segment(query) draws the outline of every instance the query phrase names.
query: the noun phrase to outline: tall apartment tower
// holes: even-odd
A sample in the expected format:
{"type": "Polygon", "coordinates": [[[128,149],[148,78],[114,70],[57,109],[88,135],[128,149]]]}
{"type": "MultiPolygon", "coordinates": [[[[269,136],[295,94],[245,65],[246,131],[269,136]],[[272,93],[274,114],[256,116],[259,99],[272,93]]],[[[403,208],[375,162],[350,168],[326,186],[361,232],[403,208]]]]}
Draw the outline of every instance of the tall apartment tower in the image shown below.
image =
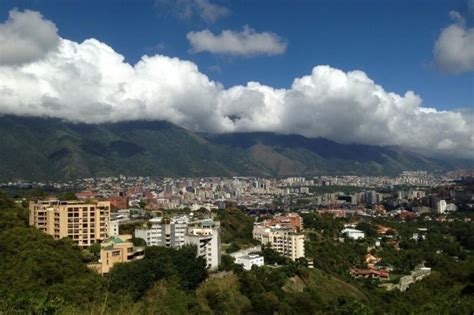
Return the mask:
{"type": "Polygon", "coordinates": [[[254,223],[253,232],[253,238],[259,241],[263,244],[268,245],[282,255],[289,258],[293,261],[297,259],[305,256],[305,249],[304,247],[305,237],[302,232],[302,219],[298,214],[290,213],[285,216],[279,216],[270,220],[266,220],[262,222],[254,223]]]}
{"type": "Polygon", "coordinates": [[[151,224],[150,228],[136,228],[134,234],[136,238],[142,238],[146,242],[147,246],[157,246],[172,247],[176,248],[184,245],[185,240],[184,240],[189,220],[187,216],[180,216],[182,217],[166,218],[162,218],[160,217],[151,219],[149,222],[151,224]]]}
{"type": "Polygon", "coordinates": [[[220,223],[212,220],[201,220],[192,223],[188,228],[185,238],[185,244],[191,244],[196,246],[197,250],[196,255],[203,257],[206,261],[207,268],[211,270],[216,270],[220,264],[221,256],[220,223]]]}
{"type": "Polygon", "coordinates": [[[98,242],[105,240],[109,237],[110,202],[106,201],[87,202],[77,201],[45,200],[35,200],[29,202],[29,225],[33,226],[47,234],[51,235],[56,239],[67,237],[71,239],[78,245],[82,247],[86,247],[98,242]]]}
{"type": "Polygon", "coordinates": [[[177,248],[187,244],[191,244],[196,246],[197,250],[196,256],[202,256],[206,261],[208,269],[216,269],[220,263],[221,242],[220,241],[220,226],[219,222],[208,219],[194,221],[190,221],[187,216],[171,218],[154,218],[149,221],[150,227],[135,229],[134,234],[136,238],[141,238],[146,241],[147,246],[159,246],[177,248]]]}

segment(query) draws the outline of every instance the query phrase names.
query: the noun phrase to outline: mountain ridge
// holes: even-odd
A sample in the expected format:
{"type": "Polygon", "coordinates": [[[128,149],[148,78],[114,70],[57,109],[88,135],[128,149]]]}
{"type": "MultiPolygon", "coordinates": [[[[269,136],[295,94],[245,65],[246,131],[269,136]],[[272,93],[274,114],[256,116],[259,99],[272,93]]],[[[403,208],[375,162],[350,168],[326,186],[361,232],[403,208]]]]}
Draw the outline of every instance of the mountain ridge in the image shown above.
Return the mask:
{"type": "Polygon", "coordinates": [[[472,165],[474,161],[444,161],[431,158],[396,147],[382,147],[358,144],[342,144],[323,138],[308,138],[297,135],[284,135],[262,132],[222,134],[203,134],[195,133],[165,121],[136,121],[96,124],[76,123],[53,118],[25,117],[6,115],[0,117],[0,180],[24,179],[29,180],[52,180],[96,176],[109,176],[118,174],[144,176],[222,176],[247,175],[273,177],[307,175],[395,175],[404,170],[448,170],[459,166],[472,165]]]}

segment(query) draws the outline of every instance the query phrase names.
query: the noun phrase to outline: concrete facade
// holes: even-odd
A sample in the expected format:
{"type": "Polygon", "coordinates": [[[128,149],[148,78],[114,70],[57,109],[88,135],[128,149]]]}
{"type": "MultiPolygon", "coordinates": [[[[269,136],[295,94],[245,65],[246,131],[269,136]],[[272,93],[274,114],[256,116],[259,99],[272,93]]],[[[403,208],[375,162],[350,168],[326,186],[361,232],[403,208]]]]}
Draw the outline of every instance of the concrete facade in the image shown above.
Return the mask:
{"type": "Polygon", "coordinates": [[[86,247],[103,240],[109,237],[110,205],[108,201],[83,202],[79,201],[43,200],[34,200],[29,202],[29,225],[34,227],[52,236],[56,239],[59,239],[67,237],[73,240],[79,246],[86,247]]]}

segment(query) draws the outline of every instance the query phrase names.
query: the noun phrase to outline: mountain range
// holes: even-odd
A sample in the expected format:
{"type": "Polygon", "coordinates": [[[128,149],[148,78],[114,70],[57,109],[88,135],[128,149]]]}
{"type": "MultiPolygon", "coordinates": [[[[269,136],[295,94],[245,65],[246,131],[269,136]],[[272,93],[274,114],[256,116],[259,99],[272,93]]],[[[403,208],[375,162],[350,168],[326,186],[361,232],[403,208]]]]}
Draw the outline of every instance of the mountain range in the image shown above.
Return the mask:
{"type": "Polygon", "coordinates": [[[16,179],[35,180],[60,180],[84,177],[117,175],[156,176],[243,176],[247,175],[280,177],[284,176],[341,175],[395,175],[404,170],[447,170],[459,167],[473,167],[474,161],[444,160],[431,158],[397,147],[354,144],[342,144],[321,138],[312,139],[297,135],[285,135],[266,133],[198,134],[164,121],[138,121],[98,124],[76,123],[53,118],[24,117],[5,115],[0,118],[0,180],[4,181],[16,179]]]}

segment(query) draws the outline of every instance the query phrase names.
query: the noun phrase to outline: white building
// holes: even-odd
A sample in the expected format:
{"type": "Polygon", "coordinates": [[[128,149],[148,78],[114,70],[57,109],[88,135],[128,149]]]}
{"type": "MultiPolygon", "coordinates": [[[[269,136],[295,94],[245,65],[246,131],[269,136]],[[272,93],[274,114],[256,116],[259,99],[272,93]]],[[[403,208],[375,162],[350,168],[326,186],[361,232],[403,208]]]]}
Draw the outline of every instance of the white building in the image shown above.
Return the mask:
{"type": "Polygon", "coordinates": [[[435,207],[436,213],[441,214],[445,213],[447,208],[447,204],[445,200],[438,200],[436,203],[436,209],[435,207]]]}
{"type": "Polygon", "coordinates": [[[119,221],[117,220],[110,220],[109,223],[109,237],[114,237],[119,236],[119,221]]]}
{"type": "Polygon", "coordinates": [[[220,235],[220,226],[218,222],[208,219],[191,222],[187,216],[170,218],[154,218],[149,221],[150,228],[140,228],[135,230],[134,234],[136,238],[141,238],[146,241],[147,246],[161,246],[166,247],[179,248],[187,244],[191,244],[197,246],[197,256],[201,256],[205,258],[208,269],[216,269],[220,263],[220,254],[221,250],[220,235]]]}
{"type": "Polygon", "coordinates": [[[236,258],[235,263],[237,264],[241,264],[245,270],[251,270],[251,269],[253,265],[259,266],[263,266],[264,264],[264,257],[261,256],[256,254],[252,254],[248,255],[242,256],[236,258]]]}
{"type": "Polygon", "coordinates": [[[456,204],[452,203],[448,203],[446,206],[446,211],[450,212],[454,211],[457,211],[457,208],[456,204]]]}
{"type": "Polygon", "coordinates": [[[346,228],[341,231],[342,235],[343,234],[347,237],[356,240],[365,238],[365,233],[362,231],[355,229],[350,228],[346,228]]]}
{"type": "Polygon", "coordinates": [[[257,245],[248,248],[242,249],[238,251],[229,254],[229,255],[236,259],[239,257],[249,255],[252,253],[260,252],[262,251],[262,247],[261,245],[257,245]]]}
{"type": "Polygon", "coordinates": [[[213,270],[217,269],[220,263],[221,257],[220,224],[212,220],[203,220],[191,223],[187,230],[184,240],[185,244],[191,244],[197,246],[197,256],[200,256],[206,259],[207,268],[213,270]]]}
{"type": "Polygon", "coordinates": [[[148,222],[152,225],[148,228],[143,228],[135,229],[134,234],[136,238],[141,238],[146,241],[147,246],[158,246],[173,247],[175,248],[183,246],[185,241],[184,239],[189,220],[188,216],[180,216],[182,217],[166,218],[162,218],[160,217],[152,219],[148,222]]]}

